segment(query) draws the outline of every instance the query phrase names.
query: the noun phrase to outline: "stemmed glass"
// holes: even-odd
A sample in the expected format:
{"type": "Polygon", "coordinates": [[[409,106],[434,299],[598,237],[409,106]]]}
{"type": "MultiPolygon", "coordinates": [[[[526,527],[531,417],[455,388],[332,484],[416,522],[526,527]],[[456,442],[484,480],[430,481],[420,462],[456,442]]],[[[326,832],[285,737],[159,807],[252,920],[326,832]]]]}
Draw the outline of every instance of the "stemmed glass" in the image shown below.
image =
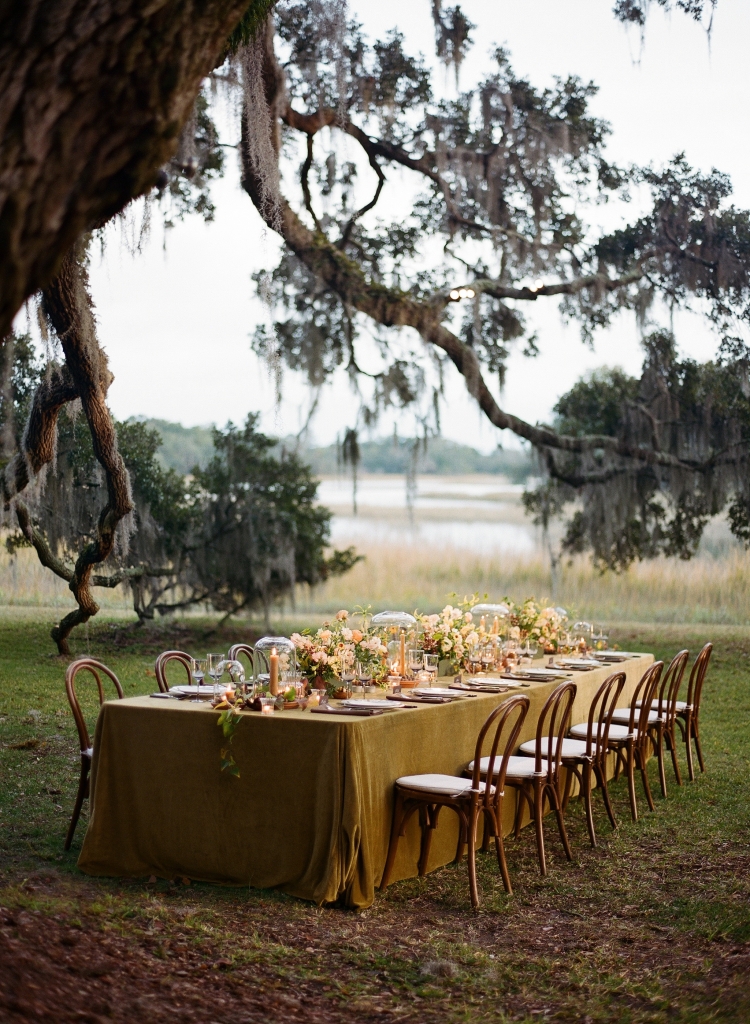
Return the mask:
{"type": "Polygon", "coordinates": [[[205,677],[206,669],[206,659],[192,659],[191,666],[191,678],[196,688],[195,696],[191,702],[201,702],[200,688],[205,677]]]}
{"type": "Polygon", "coordinates": [[[367,689],[372,683],[372,671],[368,663],[357,660],[355,668],[356,676],[358,681],[358,685],[362,687],[364,693],[367,689]]]}
{"type": "Polygon", "coordinates": [[[222,696],[219,682],[225,670],[226,663],[224,654],[214,654],[208,653],[206,660],[206,670],[209,676],[213,679],[214,685],[214,699],[222,696]]]}
{"type": "Polygon", "coordinates": [[[469,671],[472,673],[476,673],[481,670],[482,665],[481,656],[481,650],[479,644],[474,644],[469,648],[468,659],[469,671]]]}
{"type": "Polygon", "coordinates": [[[430,676],[430,686],[433,686],[436,682],[438,677],[439,661],[439,656],[436,654],[424,654],[423,662],[424,664],[424,669],[430,676]]]}
{"type": "Polygon", "coordinates": [[[423,653],[421,649],[417,648],[410,648],[407,653],[408,654],[407,667],[409,675],[409,678],[414,679],[423,667],[423,653]]]}
{"type": "Polygon", "coordinates": [[[481,649],[481,664],[482,670],[486,672],[491,671],[495,661],[495,651],[492,643],[488,643],[483,645],[481,649]]]}

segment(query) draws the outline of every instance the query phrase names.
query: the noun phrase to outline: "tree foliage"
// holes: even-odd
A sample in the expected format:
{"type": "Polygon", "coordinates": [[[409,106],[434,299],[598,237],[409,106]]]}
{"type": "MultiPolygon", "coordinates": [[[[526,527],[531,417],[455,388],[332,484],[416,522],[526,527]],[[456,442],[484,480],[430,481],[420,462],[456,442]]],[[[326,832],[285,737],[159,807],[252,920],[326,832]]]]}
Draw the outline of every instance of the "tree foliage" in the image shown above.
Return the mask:
{"type": "MultiPolygon", "coordinates": [[[[196,467],[189,478],[162,466],[157,457],[161,441],[157,431],[136,420],[117,423],[118,447],[131,481],[134,510],[132,519],[121,522],[117,543],[104,568],[132,588],[135,609],[141,618],[203,601],[228,614],[243,609],[268,609],[273,602],[292,595],[297,583],[312,585],[347,570],[358,560],[352,548],[327,555],[331,512],[317,504],[317,482],[303,461],[257,430],[257,417],[250,415],[242,428],[231,425],[214,431],[215,456],[204,469],[196,467]]],[[[29,505],[32,519],[58,560],[73,566],[81,547],[94,542],[108,483],[94,452],[91,432],[82,420],[66,411],[59,416],[55,465],[29,505]]],[[[26,423],[30,403],[41,377],[49,371],[36,356],[28,336],[15,337],[10,412],[7,397],[0,399],[0,422],[26,423]]],[[[31,543],[23,531],[14,531],[7,538],[10,550],[31,543]]]]}
{"type": "MultiPolygon", "coordinates": [[[[277,268],[257,278],[278,309],[274,331],[256,331],[256,351],[306,372],[315,387],[344,367],[362,396],[357,426],[371,425],[388,405],[414,409],[422,431],[437,430],[435,410],[451,363],[492,424],[532,442],[550,482],[544,489],[544,514],[575,508],[566,542],[571,549],[592,548],[599,562],[617,568],[661,551],[687,556],[694,551],[707,518],[729,505],[732,527],[743,537],[747,449],[742,404],[733,383],[746,357],[727,340],[718,361],[700,368],[678,357],[675,341],[658,321],[680,309],[700,310],[721,338],[742,338],[750,318],[750,214],[732,204],[730,179],[718,171],[700,172],[678,153],[666,167],[615,167],[606,155],[609,126],[590,111],[596,86],[570,75],[542,89],[515,73],[508,50],[496,49],[494,71],[452,97],[440,93],[423,58],[409,54],[398,30],[370,43],[355,20],[347,23],[337,44],[304,4],[291,0],[275,11],[275,25],[254,40],[253,62],[262,64],[264,92],[244,90],[243,185],[265,220],[287,243],[277,268]],[[498,398],[513,345],[535,356],[538,342],[523,313],[529,302],[558,301],[563,316],[577,321],[588,344],[624,310],[633,313],[646,336],[647,358],[639,382],[614,373],[581,384],[562,400],[553,426],[529,424],[502,409],[498,398]],[[596,230],[597,210],[605,202],[629,203],[636,214],[617,231],[596,230]],[[261,166],[259,146],[246,140],[265,129],[275,167],[261,166]],[[341,137],[349,137],[346,160],[342,158],[341,137]]],[[[472,27],[459,11],[433,5],[438,55],[457,70],[471,43],[472,27]]],[[[618,18],[637,22],[646,4],[619,5],[618,18]]],[[[677,7],[696,17],[713,4],[677,3],[677,7]]]]}

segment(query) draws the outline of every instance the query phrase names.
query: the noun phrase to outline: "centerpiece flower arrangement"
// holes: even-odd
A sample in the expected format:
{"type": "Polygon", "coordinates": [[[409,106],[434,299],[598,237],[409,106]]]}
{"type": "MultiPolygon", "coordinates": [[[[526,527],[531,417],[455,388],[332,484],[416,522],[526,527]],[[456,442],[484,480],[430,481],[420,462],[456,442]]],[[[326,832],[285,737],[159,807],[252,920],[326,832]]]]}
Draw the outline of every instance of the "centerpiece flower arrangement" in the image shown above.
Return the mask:
{"type": "Polygon", "coordinates": [[[366,614],[362,613],[361,628],[349,624],[350,613],[342,608],[332,622],[325,622],[316,632],[306,628],[300,633],[293,633],[291,639],[297,649],[298,668],[314,688],[325,688],[331,696],[339,690],[343,671],[354,671],[355,663],[359,662],[367,667],[376,683],[382,681],[387,674],[386,654],[387,650],[380,637],[366,626],[366,614]]]}
{"type": "Polygon", "coordinates": [[[511,637],[518,639],[527,639],[533,641],[545,650],[556,650],[559,636],[564,620],[554,607],[544,607],[534,598],[528,598],[521,604],[514,604],[506,600],[510,608],[510,619],[511,637]],[[514,636],[516,629],[518,633],[514,636]]]}
{"type": "MultiPolygon", "coordinates": [[[[449,604],[438,614],[416,614],[423,631],[422,644],[425,653],[433,653],[449,663],[452,672],[466,666],[470,649],[477,644],[483,644],[492,638],[488,622],[483,629],[480,622],[476,621],[471,609],[480,601],[479,595],[475,594],[453,605],[449,604]]],[[[562,616],[552,607],[544,606],[534,598],[529,598],[518,605],[506,597],[502,600],[509,608],[509,638],[516,640],[529,640],[536,643],[545,650],[555,650],[563,622],[562,616]]]]}
{"type": "Polygon", "coordinates": [[[416,614],[423,631],[422,646],[425,653],[436,654],[451,665],[452,670],[459,668],[463,663],[471,646],[480,642],[481,636],[475,625],[470,608],[479,601],[478,595],[474,595],[455,606],[448,603],[439,614],[416,614]]]}

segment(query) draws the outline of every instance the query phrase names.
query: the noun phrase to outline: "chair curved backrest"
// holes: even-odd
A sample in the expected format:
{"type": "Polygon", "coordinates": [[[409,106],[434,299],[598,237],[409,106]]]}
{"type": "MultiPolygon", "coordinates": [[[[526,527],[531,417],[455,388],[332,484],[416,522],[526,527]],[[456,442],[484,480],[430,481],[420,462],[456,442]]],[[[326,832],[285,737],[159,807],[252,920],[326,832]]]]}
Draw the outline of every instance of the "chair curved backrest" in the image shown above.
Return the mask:
{"type": "Polygon", "coordinates": [[[662,676],[658,689],[658,702],[657,711],[660,718],[664,719],[669,728],[674,722],[676,711],[676,703],[689,656],[689,650],[681,650],[672,660],[662,676]]]}
{"type": "Polygon", "coordinates": [[[529,710],[531,700],[525,695],[514,695],[495,707],[486,720],[479,733],[476,746],[472,774],[472,790],[479,791],[482,774],[487,779],[482,801],[485,806],[499,801],[505,782],[508,760],[516,747],[521,728],[529,710]],[[482,771],[481,764],[487,734],[494,725],[494,732],[487,770],[482,771]],[[501,738],[505,732],[505,738],[503,750],[498,754],[501,738]],[[496,762],[500,766],[495,769],[496,762]]]}
{"type": "Polygon", "coordinates": [[[655,661],[646,671],[637,685],[631,701],[628,728],[630,733],[636,735],[636,741],[644,741],[648,736],[649,718],[655,693],[659,683],[664,666],[663,661],[655,661]]]}
{"type": "Polygon", "coordinates": [[[231,660],[239,660],[240,655],[244,655],[249,660],[249,673],[248,678],[252,680],[253,670],[254,649],[251,645],[243,643],[239,643],[234,645],[229,649],[227,657],[231,660]]]}
{"type": "Polygon", "coordinates": [[[617,672],[612,674],[605,679],[594,696],[589,711],[586,740],[586,758],[606,758],[609,733],[613,714],[625,683],[626,676],[624,672],[617,672]]]}
{"type": "Polygon", "coordinates": [[[542,774],[542,759],[547,761],[550,782],[556,782],[559,776],[562,753],[562,742],[569,729],[573,703],[578,689],[574,682],[568,681],[560,684],[554,689],[543,706],[537,724],[535,752],[535,774],[542,774]]]}
{"type": "Polygon", "coordinates": [[[124,695],[121,685],[115,674],[106,666],[95,659],[84,657],[71,662],[66,670],[65,681],[67,695],[78,731],[82,757],[90,756],[91,748],[91,743],[87,725],[80,707],[75,687],[76,676],[82,671],[88,671],[96,679],[100,707],[106,700],[102,683],[102,676],[108,677],[114,685],[118,699],[123,699],[124,695]]]}
{"type": "Polygon", "coordinates": [[[156,658],[155,665],[155,672],[157,683],[161,692],[168,692],[169,688],[165,673],[166,665],[171,661],[177,661],[185,667],[187,674],[187,681],[188,685],[192,685],[192,671],[193,661],[192,657],[184,652],[173,650],[163,652],[156,658]]]}
{"type": "Polygon", "coordinates": [[[692,669],[688,686],[687,705],[693,709],[693,717],[697,719],[699,712],[703,685],[713,647],[711,642],[705,644],[703,648],[698,655],[692,669]]]}

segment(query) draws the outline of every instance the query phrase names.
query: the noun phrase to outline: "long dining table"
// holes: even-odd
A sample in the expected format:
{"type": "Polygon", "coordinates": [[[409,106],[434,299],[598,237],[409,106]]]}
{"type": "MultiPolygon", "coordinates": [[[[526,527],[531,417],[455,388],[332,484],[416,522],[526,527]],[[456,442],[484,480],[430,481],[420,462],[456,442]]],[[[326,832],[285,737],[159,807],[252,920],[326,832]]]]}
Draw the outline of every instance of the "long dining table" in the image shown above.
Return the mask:
{"type": "MultiPolygon", "coordinates": [[[[531,702],[519,743],[534,737],[541,708],[557,682],[533,682],[521,690],[512,684],[506,694],[480,694],[439,705],[420,705],[372,717],[314,714],[307,710],[287,710],[271,715],[243,711],[231,744],[239,777],[220,771],[220,749],[227,744],[218,725],[219,713],[207,703],[137,697],[106,702],[100,710],[94,739],[89,823],[77,866],[90,875],[177,878],[277,889],[306,900],[364,908],[371,904],[384,867],[390,835],[394,782],[400,776],[424,773],[460,774],[473,756],[479,729],[494,706],[516,691],[528,694],[531,702]]],[[[637,683],[654,657],[645,653],[620,663],[573,674],[577,689],[572,722],[585,721],[595,692],[609,673],[623,670],[627,678],[619,702],[626,707],[637,683]]],[[[458,833],[456,815],[443,814],[432,843],[428,872],[454,859],[458,833]]],[[[419,822],[413,817],[398,851],[393,880],[416,876],[420,842],[419,822]]],[[[504,832],[512,830],[515,807],[510,792],[506,801],[504,832]]]]}

